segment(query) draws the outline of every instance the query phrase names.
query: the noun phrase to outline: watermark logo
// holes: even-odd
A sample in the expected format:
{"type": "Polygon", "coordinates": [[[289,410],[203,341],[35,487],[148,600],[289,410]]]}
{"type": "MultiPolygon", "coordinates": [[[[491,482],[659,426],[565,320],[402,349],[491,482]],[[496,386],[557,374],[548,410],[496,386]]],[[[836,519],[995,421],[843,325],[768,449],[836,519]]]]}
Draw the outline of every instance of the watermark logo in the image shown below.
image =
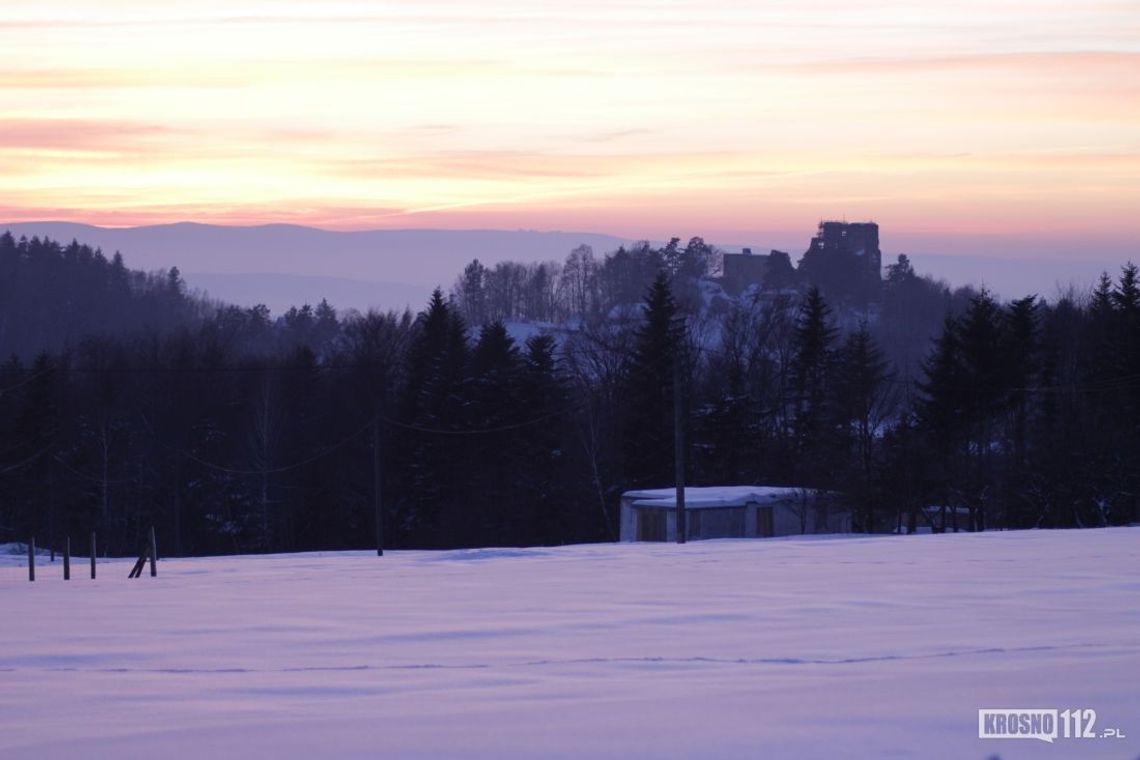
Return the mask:
{"type": "Polygon", "coordinates": [[[978,710],[979,738],[1037,739],[1051,743],[1057,738],[1058,709],[1034,709],[992,708],[978,710]]]}
{"type": "Polygon", "coordinates": [[[1086,708],[1073,708],[1062,710],[1051,708],[984,708],[978,710],[978,737],[985,739],[1031,739],[1052,743],[1058,739],[1097,739],[1126,738],[1124,732],[1117,728],[1097,728],[1097,714],[1095,710],[1086,708]]]}

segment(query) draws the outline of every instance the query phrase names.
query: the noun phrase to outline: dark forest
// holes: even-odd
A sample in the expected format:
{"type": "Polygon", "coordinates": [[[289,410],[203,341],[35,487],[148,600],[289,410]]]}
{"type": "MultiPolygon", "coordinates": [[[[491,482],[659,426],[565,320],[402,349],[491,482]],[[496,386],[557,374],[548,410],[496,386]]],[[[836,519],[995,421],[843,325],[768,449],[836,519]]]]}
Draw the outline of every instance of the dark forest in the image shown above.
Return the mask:
{"type": "Polygon", "coordinates": [[[624,490],[673,484],[674,389],[681,389],[689,485],[764,484],[834,492],[849,503],[855,530],[868,532],[1086,527],[1134,522],[1140,488],[1140,286],[1135,265],[1103,277],[1092,292],[1001,301],[984,291],[951,288],[916,273],[903,256],[870,286],[787,265],[769,284],[735,295],[709,294],[720,268],[719,252],[699,239],[657,247],[647,243],[595,257],[587,247],[574,250],[563,263],[469,265],[449,293],[438,289],[420,312],[339,312],[326,301],[280,314],[208,301],[187,289],[177,270],[147,275],[80,243],[3,237],[0,242],[0,542],[35,537],[44,547],[96,529],[110,554],[131,554],[153,524],[164,554],[179,555],[372,547],[378,490],[386,545],[395,548],[557,544],[615,540],[618,498],[624,490]]]}

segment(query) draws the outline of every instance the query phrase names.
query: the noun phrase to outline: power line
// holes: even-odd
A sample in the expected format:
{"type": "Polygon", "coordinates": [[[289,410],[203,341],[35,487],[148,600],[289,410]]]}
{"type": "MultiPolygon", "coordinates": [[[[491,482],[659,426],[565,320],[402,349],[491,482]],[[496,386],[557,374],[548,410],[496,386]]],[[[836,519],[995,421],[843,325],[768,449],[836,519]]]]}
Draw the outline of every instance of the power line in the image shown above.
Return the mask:
{"type": "Polygon", "coordinates": [[[100,476],[87,474],[76,469],[71,466],[59,455],[54,455],[53,460],[78,477],[87,480],[98,483],[115,484],[120,484],[137,482],[137,478],[110,479],[106,479],[100,476]]]}
{"type": "Polygon", "coordinates": [[[48,452],[51,448],[53,444],[48,445],[20,462],[0,468],[0,475],[8,474],[33,463],[48,452]]]}
{"type": "MultiPolygon", "coordinates": [[[[14,391],[50,373],[52,370],[42,370],[8,387],[0,388],[0,397],[7,393],[14,391]]],[[[12,370],[3,370],[7,372],[12,370]]],[[[31,372],[35,370],[27,370],[31,372]]]]}
{"type": "Polygon", "coordinates": [[[372,417],[363,425],[349,435],[330,445],[321,451],[291,464],[277,467],[252,470],[245,470],[228,467],[204,459],[185,449],[167,444],[153,429],[144,415],[140,414],[144,423],[158,442],[163,447],[182,455],[195,462],[207,468],[235,475],[249,476],[278,474],[299,468],[318,460],[348,444],[352,440],[370,428],[376,421],[377,417],[372,417]]]}
{"type": "Polygon", "coordinates": [[[380,418],[385,424],[395,427],[429,434],[446,435],[474,435],[493,434],[510,431],[527,427],[583,409],[588,402],[582,402],[523,422],[487,428],[450,430],[446,429],[430,428],[385,417],[380,418]]]}
{"type": "MultiPolygon", "coordinates": [[[[1017,386],[1004,389],[1009,392],[1038,393],[1060,393],[1069,392],[1106,393],[1123,389],[1140,384],[1140,372],[1095,382],[1081,383],[1061,383],[1045,385],[1017,386]]],[[[585,348],[561,348],[559,352],[566,356],[585,356],[590,357],[600,353],[622,353],[622,349],[604,346],[599,349],[585,348]]],[[[702,345],[692,346],[693,352],[698,355],[734,358],[731,352],[722,348],[702,345]]],[[[910,379],[888,376],[880,379],[881,383],[895,386],[910,387],[918,385],[921,381],[917,379],[910,379]]],[[[979,386],[973,385],[945,386],[949,390],[962,391],[976,391],[979,386]]],[[[740,356],[747,356],[750,352],[742,352],[740,356]]]]}
{"type": "Polygon", "coordinates": [[[185,449],[167,444],[157,435],[144,416],[144,422],[161,445],[207,468],[239,476],[253,476],[278,474],[290,471],[312,463],[340,449],[379,422],[389,426],[432,435],[463,436],[490,435],[529,427],[551,419],[577,411],[585,407],[585,401],[540,416],[516,423],[492,427],[456,430],[433,428],[401,421],[381,415],[375,415],[353,432],[317,453],[293,463],[272,468],[258,469],[240,469],[226,466],[205,459],[185,449]]]}
{"type": "MultiPolygon", "coordinates": [[[[311,372],[374,371],[391,369],[397,362],[385,365],[330,365],[294,366],[285,365],[206,367],[124,367],[102,368],[61,366],[45,371],[40,371],[40,375],[56,372],[63,374],[101,374],[120,375],[143,374],[195,374],[240,373],[311,372]]],[[[0,368],[0,374],[7,373],[14,374],[36,371],[31,368],[0,368]]],[[[31,381],[34,377],[21,381],[18,385],[0,389],[0,394],[31,381]]]]}

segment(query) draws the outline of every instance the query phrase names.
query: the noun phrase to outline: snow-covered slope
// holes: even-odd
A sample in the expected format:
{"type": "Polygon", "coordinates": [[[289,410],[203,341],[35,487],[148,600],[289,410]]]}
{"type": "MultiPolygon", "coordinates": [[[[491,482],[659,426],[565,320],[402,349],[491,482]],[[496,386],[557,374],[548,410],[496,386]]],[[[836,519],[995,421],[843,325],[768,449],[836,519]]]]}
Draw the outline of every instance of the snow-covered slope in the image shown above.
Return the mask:
{"type": "Polygon", "coordinates": [[[158,579],[126,580],[131,560],[104,562],[94,583],[78,561],[75,581],[62,582],[59,565],[41,563],[36,584],[28,583],[15,556],[0,564],[0,758],[455,758],[989,758],[1135,758],[1140,751],[1140,530],[1118,529],[958,535],[577,546],[554,549],[322,554],[161,561],[158,579]],[[990,707],[1087,707],[1098,711],[1098,728],[1119,727],[1127,739],[1058,739],[1055,744],[977,739],[977,709],[990,707]]]}

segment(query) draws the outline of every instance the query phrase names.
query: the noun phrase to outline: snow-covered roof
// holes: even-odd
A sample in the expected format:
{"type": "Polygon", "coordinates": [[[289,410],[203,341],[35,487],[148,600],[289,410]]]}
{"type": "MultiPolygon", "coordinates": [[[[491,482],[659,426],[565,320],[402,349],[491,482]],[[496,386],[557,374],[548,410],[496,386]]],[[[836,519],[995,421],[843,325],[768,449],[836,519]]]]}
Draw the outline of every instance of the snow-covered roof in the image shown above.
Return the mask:
{"type": "MultiPolygon", "coordinates": [[[[685,508],[708,508],[741,507],[748,503],[784,500],[798,496],[797,489],[788,487],[746,486],[720,486],[716,487],[685,487],[685,508]]],[[[635,507],[676,508],[676,492],[674,488],[627,491],[623,495],[623,499],[632,499],[635,507]]]]}
{"type": "Polygon", "coordinates": [[[947,514],[951,514],[956,513],[960,515],[970,515],[970,508],[967,506],[954,506],[930,505],[921,508],[923,513],[930,515],[936,515],[941,513],[944,508],[947,514]]]}

